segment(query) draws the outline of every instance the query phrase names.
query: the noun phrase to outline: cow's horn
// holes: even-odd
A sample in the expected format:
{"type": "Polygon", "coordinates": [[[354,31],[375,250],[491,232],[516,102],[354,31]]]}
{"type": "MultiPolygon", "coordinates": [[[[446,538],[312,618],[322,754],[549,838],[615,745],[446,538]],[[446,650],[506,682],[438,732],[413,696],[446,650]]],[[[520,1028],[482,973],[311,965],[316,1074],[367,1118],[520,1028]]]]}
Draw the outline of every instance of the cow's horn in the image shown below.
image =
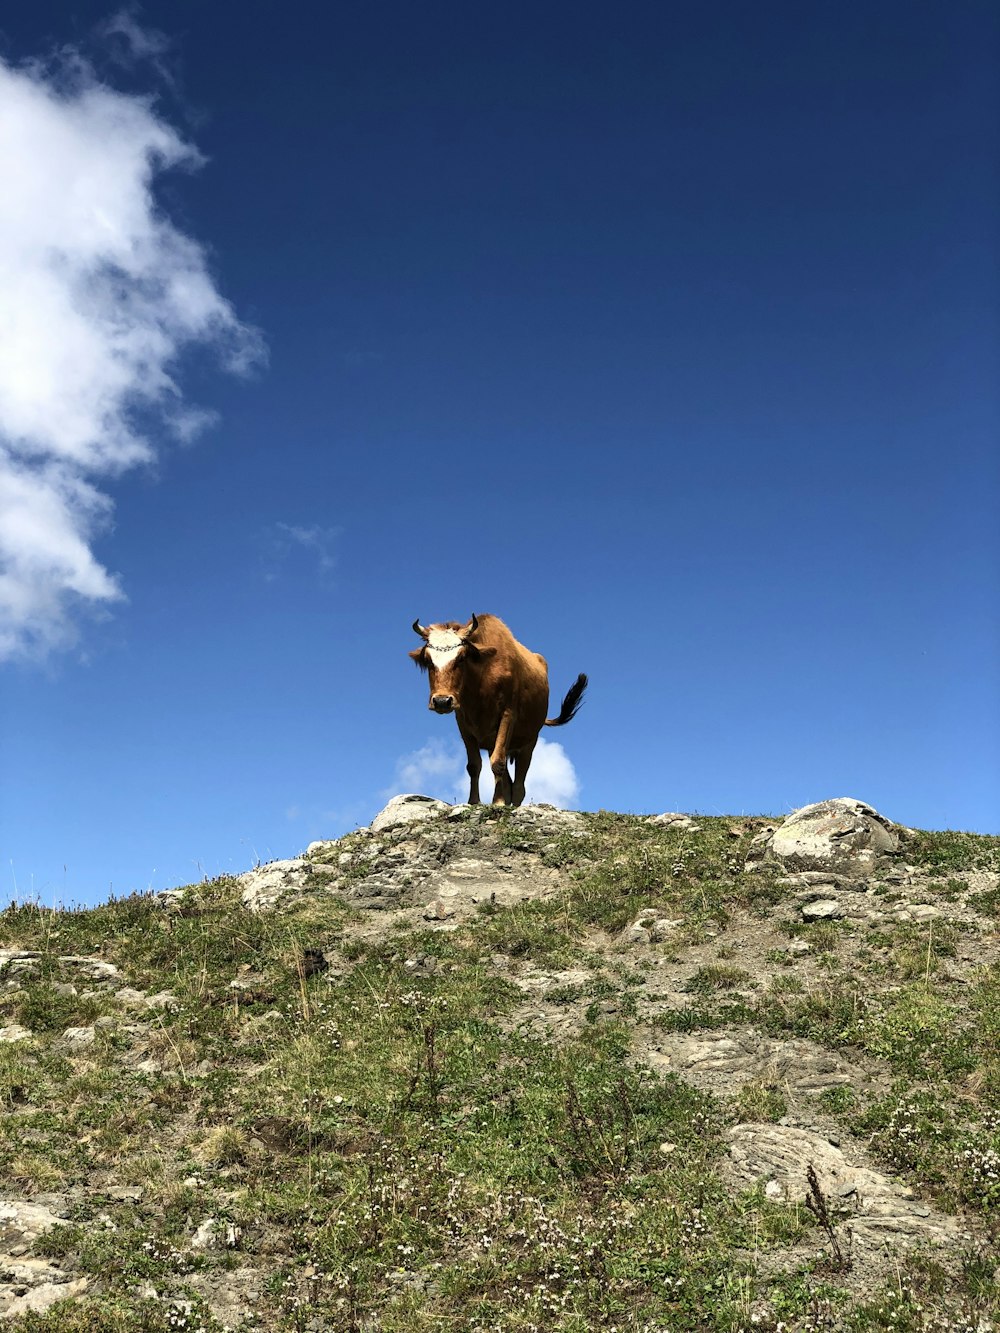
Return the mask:
{"type": "Polygon", "coordinates": [[[468,627],[462,631],[462,638],[466,639],[476,632],[479,623],[477,617],[473,612],[468,627]]]}
{"type": "Polygon", "coordinates": [[[421,626],[418,619],[413,622],[412,628],[416,634],[426,641],[429,635],[429,630],[426,628],[421,626]]]}

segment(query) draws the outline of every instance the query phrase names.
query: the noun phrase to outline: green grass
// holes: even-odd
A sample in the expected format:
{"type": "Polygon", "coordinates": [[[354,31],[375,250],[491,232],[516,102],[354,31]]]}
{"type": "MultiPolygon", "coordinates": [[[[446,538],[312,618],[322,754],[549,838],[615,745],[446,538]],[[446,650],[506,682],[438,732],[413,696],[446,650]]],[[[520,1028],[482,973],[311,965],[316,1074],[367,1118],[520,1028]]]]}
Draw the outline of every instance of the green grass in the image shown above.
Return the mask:
{"type": "MultiPolygon", "coordinates": [[[[660,978],[612,941],[647,908],[680,922],[666,960],[737,922],[741,935],[766,926],[779,940],[790,909],[771,871],[742,872],[748,845],[763,821],[700,819],[698,833],[605,813],[588,819],[583,837],[545,830],[505,811],[487,811],[472,828],[503,855],[533,857],[565,877],[559,897],[506,908],[486,904],[468,925],[353,937],[354,916],[315,876],[315,889],[258,916],[243,907],[233,879],[192,886],[180,910],[141,896],[74,913],[15,907],[0,915],[0,944],[40,950],[37,972],[0,991],[0,1024],[23,1023],[36,1038],[0,1047],[0,1171],[13,1198],[51,1192],[75,1199],[72,1217],[33,1247],[90,1279],[86,1300],[8,1323],[14,1333],[155,1333],[176,1327],[217,1332],[198,1285],[247,1267],[261,1274],[257,1316],[269,1330],[492,1331],[693,1330],[930,1329],[933,1310],[1000,1316],[995,1270],[981,1245],[947,1266],[905,1255],[885,1284],[859,1292],[817,1260],[825,1239],[809,1212],[772,1203],[762,1187],[734,1191],[724,1173],[727,1125],[781,1120],[791,1105],[784,1089],[758,1080],[717,1098],[643,1065],[633,1031],[700,1033],[735,1028],[806,1037],[882,1069],[878,1090],[845,1086],[816,1099],[814,1112],[838,1119],[938,1206],[964,1213],[987,1239],[1000,1225],[1000,968],[987,961],[957,986],[950,975],[977,934],[958,922],[788,925],[783,935],[812,943],[808,956],[769,947],[763,973],[728,941],[694,971],[681,1004],[645,1013],[660,978]],[[552,973],[575,967],[590,977],[549,987],[549,1007],[583,1016],[563,1040],[528,1032],[514,1021],[526,998],[513,979],[519,966],[552,973]],[[177,997],[172,1010],[125,1009],[103,985],[68,976],[56,959],[70,953],[114,962],[128,985],[177,997]],[[61,1031],[103,1020],[95,1043],[79,1055],[59,1048],[61,1031]],[[230,1239],[215,1249],[192,1252],[191,1231],[211,1215],[230,1239]],[[322,949],[335,964],[328,974],[303,975],[303,950],[322,949]],[[405,960],[420,957],[436,965],[415,976],[405,960]],[[52,989],[72,979],[77,995],[52,989]]],[[[932,869],[943,909],[961,898],[969,870],[996,868],[996,841],[959,834],[918,834],[905,856],[932,869]]],[[[372,845],[358,834],[326,853],[329,862],[372,845]]],[[[367,863],[355,860],[343,873],[361,879],[367,863]]]]}

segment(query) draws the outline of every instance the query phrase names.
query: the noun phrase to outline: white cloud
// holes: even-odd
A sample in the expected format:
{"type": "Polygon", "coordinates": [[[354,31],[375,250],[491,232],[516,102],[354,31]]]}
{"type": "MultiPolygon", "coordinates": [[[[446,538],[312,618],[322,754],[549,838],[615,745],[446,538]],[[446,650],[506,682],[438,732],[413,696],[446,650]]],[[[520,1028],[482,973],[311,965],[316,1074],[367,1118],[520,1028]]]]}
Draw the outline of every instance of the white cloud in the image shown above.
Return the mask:
{"type": "MultiPolygon", "coordinates": [[[[402,792],[418,793],[453,803],[460,803],[468,800],[469,788],[464,747],[435,739],[396,762],[395,784],[381,793],[385,799],[402,792]]],[[[573,808],[579,793],[579,782],[573,766],[561,744],[540,738],[535,749],[527,777],[525,804],[549,804],[562,808],[573,808]]],[[[484,754],[480,786],[481,798],[487,802],[493,797],[493,777],[489,770],[488,756],[484,754]]]]}
{"type": "Polygon", "coordinates": [[[526,804],[546,803],[562,808],[573,808],[579,794],[579,782],[573,765],[560,743],[540,738],[533,755],[526,782],[526,804]]]}
{"type": "Polygon", "coordinates": [[[464,749],[434,738],[420,749],[402,757],[397,761],[393,785],[380,793],[386,799],[398,793],[417,793],[454,803],[466,800],[468,793],[464,749]],[[465,787],[462,795],[457,794],[460,785],[465,787]]]}
{"type": "Polygon", "coordinates": [[[231,371],[245,371],[262,356],[260,337],[240,321],[213,283],[202,247],[174,227],[157,206],[152,187],[157,174],[169,168],[194,169],[201,156],[157,115],[151,100],[125,95],[99,83],[84,60],[71,52],[56,69],[0,63],[0,409],[0,658],[43,651],[72,641],[79,612],[123,597],[120,581],[97,561],[91,544],[110,521],[112,502],[95,484],[154,458],[147,424],[155,418],[173,437],[187,441],[211,416],[184,402],[175,375],[177,358],[188,345],[209,345],[231,371]]]}

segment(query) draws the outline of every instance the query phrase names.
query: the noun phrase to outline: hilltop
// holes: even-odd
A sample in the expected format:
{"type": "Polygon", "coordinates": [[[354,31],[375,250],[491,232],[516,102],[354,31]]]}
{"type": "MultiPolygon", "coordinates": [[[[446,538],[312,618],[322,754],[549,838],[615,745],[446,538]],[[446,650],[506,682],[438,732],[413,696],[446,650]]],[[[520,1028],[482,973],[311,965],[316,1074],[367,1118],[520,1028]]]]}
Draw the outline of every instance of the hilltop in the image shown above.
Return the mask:
{"type": "Polygon", "coordinates": [[[825,802],[780,820],[464,807],[403,795],[366,828],[249,873],[75,912],[12,905],[0,919],[0,1326],[32,1333],[157,1333],[161,1330],[586,1331],[886,1329],[985,1332],[1000,1324],[1000,838],[904,829],[858,801],[825,802]]]}

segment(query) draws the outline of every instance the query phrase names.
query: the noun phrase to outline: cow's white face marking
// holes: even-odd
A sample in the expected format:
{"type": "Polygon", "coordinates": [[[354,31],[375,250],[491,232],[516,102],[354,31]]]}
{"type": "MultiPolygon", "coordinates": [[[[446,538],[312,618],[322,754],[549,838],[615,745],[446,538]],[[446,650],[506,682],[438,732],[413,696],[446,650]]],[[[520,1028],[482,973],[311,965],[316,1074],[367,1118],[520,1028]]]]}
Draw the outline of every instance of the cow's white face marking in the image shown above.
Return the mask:
{"type": "Polygon", "coordinates": [[[433,665],[440,670],[452,662],[463,645],[463,641],[457,632],[452,630],[431,628],[429,632],[427,643],[427,648],[433,665]]]}

